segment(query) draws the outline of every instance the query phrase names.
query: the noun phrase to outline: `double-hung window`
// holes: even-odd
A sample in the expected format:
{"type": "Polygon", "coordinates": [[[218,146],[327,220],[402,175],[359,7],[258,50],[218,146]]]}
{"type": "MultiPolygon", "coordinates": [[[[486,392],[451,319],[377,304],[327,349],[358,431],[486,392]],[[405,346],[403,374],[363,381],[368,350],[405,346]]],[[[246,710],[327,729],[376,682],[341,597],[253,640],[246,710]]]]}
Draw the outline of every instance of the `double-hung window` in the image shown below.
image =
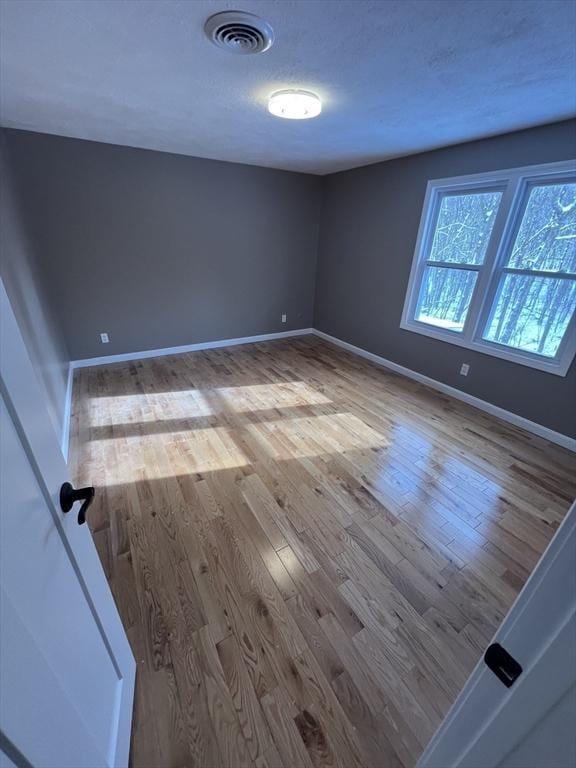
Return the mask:
{"type": "Polygon", "coordinates": [[[568,162],[429,182],[426,194],[416,249],[401,324],[402,328],[564,376],[576,352],[576,163],[568,162]]]}

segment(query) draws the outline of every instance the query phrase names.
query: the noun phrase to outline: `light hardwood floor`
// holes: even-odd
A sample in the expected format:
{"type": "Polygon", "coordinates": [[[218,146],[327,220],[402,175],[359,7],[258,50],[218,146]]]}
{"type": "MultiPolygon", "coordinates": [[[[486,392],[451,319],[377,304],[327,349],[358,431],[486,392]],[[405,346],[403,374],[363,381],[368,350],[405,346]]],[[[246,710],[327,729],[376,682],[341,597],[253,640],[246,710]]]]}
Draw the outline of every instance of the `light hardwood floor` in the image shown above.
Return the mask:
{"type": "Polygon", "coordinates": [[[76,483],[96,485],[97,498],[87,517],[138,663],[132,758],[133,767],[237,766],[329,766],[412,767],[463,684],[575,496],[576,461],[567,451],[311,337],[77,370],[75,378],[71,452],[76,483]]]}

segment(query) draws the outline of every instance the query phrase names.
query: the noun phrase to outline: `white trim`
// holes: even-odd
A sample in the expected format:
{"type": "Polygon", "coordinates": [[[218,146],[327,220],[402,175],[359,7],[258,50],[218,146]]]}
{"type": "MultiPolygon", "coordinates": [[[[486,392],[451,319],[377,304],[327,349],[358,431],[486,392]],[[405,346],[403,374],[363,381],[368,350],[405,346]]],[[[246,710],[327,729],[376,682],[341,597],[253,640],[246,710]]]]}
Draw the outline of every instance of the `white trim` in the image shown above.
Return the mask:
{"type": "MultiPolygon", "coordinates": [[[[480,340],[468,341],[457,332],[444,330],[420,322],[416,320],[408,321],[401,320],[400,327],[404,330],[417,333],[449,344],[458,346],[532,368],[563,377],[566,376],[574,358],[574,352],[569,344],[565,345],[569,353],[560,358],[559,362],[549,359],[531,355],[531,353],[512,348],[506,347],[495,342],[480,340]]],[[[568,339],[569,334],[574,335],[570,325],[565,333],[564,340],[568,339]]],[[[571,326],[576,327],[576,313],[571,322],[571,326]]]]}
{"type": "Polygon", "coordinates": [[[375,363],[446,394],[512,424],[572,451],[576,452],[576,440],[500,407],[424,375],[335,337],[314,328],[313,333],[323,339],[375,363]]]}
{"type": "Polygon", "coordinates": [[[440,178],[432,180],[432,183],[444,186],[449,186],[454,187],[458,186],[465,187],[476,184],[479,181],[483,181],[489,185],[491,181],[500,181],[515,178],[547,176],[553,176],[567,172],[574,172],[576,159],[569,159],[550,163],[533,165],[488,171],[460,176],[440,178]]]}
{"type": "MultiPolygon", "coordinates": [[[[424,375],[314,328],[306,328],[291,331],[228,339],[181,346],[71,361],[66,402],[68,430],[70,418],[73,370],[80,368],[189,352],[308,335],[312,334],[395,372],[433,388],[503,420],[570,450],[576,452],[576,440],[486,401],[424,375]]],[[[66,432],[62,436],[62,452],[68,442],[65,438],[66,432]]]]}
{"type": "Polygon", "coordinates": [[[72,404],[73,374],[75,369],[94,366],[183,353],[208,349],[239,345],[312,334],[313,328],[307,328],[290,331],[213,341],[181,346],[149,350],[91,358],[70,361],[69,366],[64,408],[64,415],[61,439],[61,450],[65,461],[68,462],[70,424],[72,404]]]}
{"type": "Polygon", "coordinates": [[[61,449],[65,462],[68,463],[70,425],[72,402],[73,376],[73,366],[71,362],[68,365],[67,384],[65,398],[63,422],[61,440],[61,449]]]}
{"type": "Polygon", "coordinates": [[[173,347],[163,348],[120,354],[115,354],[99,357],[75,360],[70,363],[72,369],[150,358],[223,347],[254,343],[313,334],[313,328],[305,328],[290,331],[211,341],[173,347]]]}
{"type": "MultiPolygon", "coordinates": [[[[567,328],[555,357],[551,359],[538,354],[506,346],[483,338],[483,332],[491,313],[501,275],[505,272],[521,274],[525,271],[504,268],[506,255],[520,223],[531,183],[550,182],[573,176],[576,170],[575,160],[554,163],[481,173],[458,177],[430,180],[427,185],[400,325],[402,329],[560,376],[566,375],[576,354],[576,312],[567,328]],[[418,321],[415,317],[420,287],[426,265],[435,265],[428,257],[440,199],[443,194],[496,190],[502,190],[502,197],[487,247],[484,263],[480,265],[454,265],[446,263],[441,266],[471,269],[479,274],[462,331],[455,332],[418,321]]],[[[575,279],[574,276],[550,272],[545,275],[550,278],[575,279]]],[[[535,272],[526,270],[531,276],[535,272]]]]}

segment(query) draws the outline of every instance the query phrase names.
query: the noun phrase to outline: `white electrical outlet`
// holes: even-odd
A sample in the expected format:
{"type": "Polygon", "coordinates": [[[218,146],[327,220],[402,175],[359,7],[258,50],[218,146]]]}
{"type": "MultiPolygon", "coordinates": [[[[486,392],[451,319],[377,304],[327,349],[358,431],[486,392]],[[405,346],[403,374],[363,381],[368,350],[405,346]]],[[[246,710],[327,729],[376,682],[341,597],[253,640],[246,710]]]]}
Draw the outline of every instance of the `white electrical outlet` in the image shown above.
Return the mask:
{"type": "Polygon", "coordinates": [[[287,321],[287,316],[286,314],[282,314],[282,323],[286,323],[287,321]]]}
{"type": "Polygon", "coordinates": [[[469,375],[468,374],[470,369],[470,365],[465,363],[462,363],[460,370],[460,375],[465,376],[469,375]]]}
{"type": "Polygon", "coordinates": [[[109,338],[108,333],[102,333],[100,334],[101,342],[104,344],[109,343],[109,338]]]}

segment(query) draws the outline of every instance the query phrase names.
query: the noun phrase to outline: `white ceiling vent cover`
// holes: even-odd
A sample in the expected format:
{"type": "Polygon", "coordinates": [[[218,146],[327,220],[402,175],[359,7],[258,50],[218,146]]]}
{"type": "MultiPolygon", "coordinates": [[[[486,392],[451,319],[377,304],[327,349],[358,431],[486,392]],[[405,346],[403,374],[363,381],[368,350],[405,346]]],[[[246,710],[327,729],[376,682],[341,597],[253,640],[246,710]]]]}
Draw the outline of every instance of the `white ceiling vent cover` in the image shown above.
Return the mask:
{"type": "Polygon", "coordinates": [[[231,11],[218,13],[212,16],[206,21],[204,29],[207,36],[214,44],[231,52],[242,55],[254,54],[263,52],[270,48],[274,40],[273,28],[266,22],[254,14],[240,11],[231,11]]]}

